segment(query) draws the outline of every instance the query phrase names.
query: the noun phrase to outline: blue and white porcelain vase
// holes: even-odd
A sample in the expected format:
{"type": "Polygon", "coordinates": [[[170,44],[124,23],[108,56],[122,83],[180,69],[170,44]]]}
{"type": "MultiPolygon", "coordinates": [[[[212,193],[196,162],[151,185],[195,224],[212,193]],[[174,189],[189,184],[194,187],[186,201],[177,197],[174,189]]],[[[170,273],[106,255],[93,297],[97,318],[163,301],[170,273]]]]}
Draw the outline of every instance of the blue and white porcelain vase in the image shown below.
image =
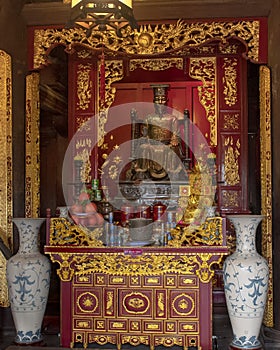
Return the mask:
{"type": "Polygon", "coordinates": [[[266,302],[268,288],[269,270],[266,259],[257,252],[255,241],[257,228],[264,216],[260,215],[252,215],[227,215],[228,219],[233,223],[236,234],[236,251],[225,259],[223,270],[225,295],[228,312],[233,332],[233,339],[230,345],[230,349],[262,349],[261,343],[258,339],[263,318],[266,302]]]}
{"type": "Polygon", "coordinates": [[[7,261],[7,274],[9,298],[13,318],[16,330],[15,342],[19,344],[28,344],[40,342],[42,339],[41,328],[47,302],[50,282],[50,274],[51,272],[49,259],[39,251],[39,244],[38,240],[40,228],[45,219],[43,218],[16,218],[12,220],[17,227],[19,234],[19,251],[7,261]]]}

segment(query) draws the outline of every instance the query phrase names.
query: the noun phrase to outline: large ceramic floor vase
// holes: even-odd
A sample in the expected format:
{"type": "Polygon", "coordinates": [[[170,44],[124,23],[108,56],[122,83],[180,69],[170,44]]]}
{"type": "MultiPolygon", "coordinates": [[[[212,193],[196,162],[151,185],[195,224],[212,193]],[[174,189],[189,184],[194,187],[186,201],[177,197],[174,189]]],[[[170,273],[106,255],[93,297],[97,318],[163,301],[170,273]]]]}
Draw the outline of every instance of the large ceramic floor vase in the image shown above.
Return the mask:
{"type": "Polygon", "coordinates": [[[48,258],[40,253],[38,241],[39,233],[40,228],[45,219],[41,218],[17,218],[12,220],[17,227],[19,234],[19,251],[7,261],[7,275],[10,305],[13,318],[16,330],[15,342],[21,344],[29,344],[42,341],[41,328],[47,302],[50,282],[50,262],[48,258]]]}
{"type": "Polygon", "coordinates": [[[256,251],[256,246],[255,241],[257,228],[263,217],[260,215],[229,215],[228,218],[234,226],[236,234],[236,251],[225,259],[223,270],[225,294],[228,312],[233,332],[233,339],[230,345],[229,349],[263,349],[258,338],[263,318],[267,295],[269,272],[267,261],[256,251]]]}

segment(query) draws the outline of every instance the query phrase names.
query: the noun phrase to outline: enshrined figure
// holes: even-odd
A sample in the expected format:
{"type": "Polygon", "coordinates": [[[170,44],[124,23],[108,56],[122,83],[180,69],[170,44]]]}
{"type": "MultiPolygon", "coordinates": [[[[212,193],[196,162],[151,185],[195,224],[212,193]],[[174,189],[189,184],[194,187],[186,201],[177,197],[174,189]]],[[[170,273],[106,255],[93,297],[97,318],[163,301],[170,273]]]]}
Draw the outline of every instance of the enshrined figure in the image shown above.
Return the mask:
{"type": "Polygon", "coordinates": [[[137,119],[136,111],[132,111],[131,115],[132,121],[132,137],[136,142],[133,147],[132,156],[135,160],[132,167],[129,172],[129,176],[128,180],[147,179],[159,180],[172,179],[177,179],[183,170],[181,146],[180,141],[178,120],[176,116],[167,113],[167,88],[170,86],[166,84],[160,84],[158,85],[152,85],[154,92],[154,97],[155,113],[148,115],[145,120],[140,122],[137,119]]]}

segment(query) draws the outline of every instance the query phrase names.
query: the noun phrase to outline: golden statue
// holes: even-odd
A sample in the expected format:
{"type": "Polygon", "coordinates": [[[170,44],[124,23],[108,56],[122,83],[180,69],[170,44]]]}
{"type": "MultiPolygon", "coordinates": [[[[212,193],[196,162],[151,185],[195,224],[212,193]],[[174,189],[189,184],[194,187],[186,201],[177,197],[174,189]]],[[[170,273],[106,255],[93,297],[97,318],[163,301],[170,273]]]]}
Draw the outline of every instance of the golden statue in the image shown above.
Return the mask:
{"type": "Polygon", "coordinates": [[[132,157],[134,160],[131,168],[128,173],[127,180],[150,179],[157,180],[178,179],[184,170],[182,159],[184,158],[181,146],[179,131],[179,122],[176,116],[167,113],[167,88],[170,86],[166,84],[153,84],[154,98],[155,113],[149,114],[144,121],[139,121],[135,110],[131,111],[132,127],[132,139],[138,142],[133,146],[132,157]]]}

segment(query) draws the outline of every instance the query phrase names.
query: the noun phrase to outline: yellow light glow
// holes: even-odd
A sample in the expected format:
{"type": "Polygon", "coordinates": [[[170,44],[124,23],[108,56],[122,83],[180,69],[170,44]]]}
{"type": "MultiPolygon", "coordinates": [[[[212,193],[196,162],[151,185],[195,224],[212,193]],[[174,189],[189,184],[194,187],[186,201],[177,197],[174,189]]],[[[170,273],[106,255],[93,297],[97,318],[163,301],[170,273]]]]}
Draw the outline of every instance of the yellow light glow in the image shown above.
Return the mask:
{"type": "Polygon", "coordinates": [[[73,7],[77,5],[81,0],[72,0],[71,3],[71,7],[73,7]]]}
{"type": "Polygon", "coordinates": [[[120,0],[120,2],[124,3],[126,5],[131,8],[132,8],[132,0],[120,0]]]}

